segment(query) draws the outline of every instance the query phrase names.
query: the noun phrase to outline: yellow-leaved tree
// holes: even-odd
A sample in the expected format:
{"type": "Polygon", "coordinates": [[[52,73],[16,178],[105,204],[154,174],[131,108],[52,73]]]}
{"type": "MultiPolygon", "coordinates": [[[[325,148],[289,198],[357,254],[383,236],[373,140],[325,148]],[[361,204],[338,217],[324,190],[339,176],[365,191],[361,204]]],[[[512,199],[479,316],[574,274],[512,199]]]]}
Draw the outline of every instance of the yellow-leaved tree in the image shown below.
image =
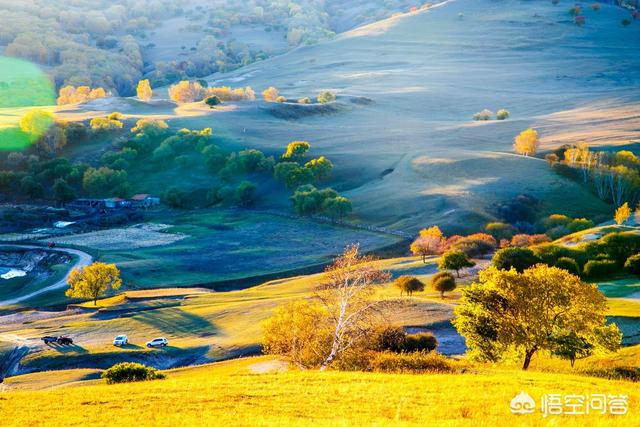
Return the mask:
{"type": "Polygon", "coordinates": [[[619,225],[621,225],[628,220],[631,215],[631,210],[627,202],[625,202],[622,206],[618,207],[615,212],[614,217],[615,222],[619,225]]]}
{"type": "Polygon", "coordinates": [[[279,95],[279,91],[274,87],[269,87],[269,88],[262,92],[263,97],[265,101],[270,102],[274,102],[278,99],[279,95]]]}
{"type": "Polygon", "coordinates": [[[519,135],[515,137],[514,144],[514,148],[515,152],[524,156],[531,156],[536,154],[539,143],[539,137],[537,131],[531,128],[521,132],[519,135]]]}
{"type": "Polygon", "coordinates": [[[146,80],[141,80],[138,82],[137,89],[137,97],[142,101],[147,102],[152,99],[153,92],[148,79],[144,79],[146,80]]]}
{"type": "Polygon", "coordinates": [[[119,289],[122,283],[119,271],[115,264],[109,264],[98,262],[92,264],[79,269],[72,270],[67,280],[69,287],[65,293],[65,295],[71,298],[84,298],[93,300],[95,306],[99,297],[105,295],[107,291],[119,289]]]}
{"type": "Polygon", "coordinates": [[[417,239],[410,245],[410,249],[413,254],[417,256],[421,256],[424,263],[426,263],[426,256],[441,254],[444,248],[445,240],[444,235],[438,226],[433,226],[421,230],[417,239]]]}
{"type": "Polygon", "coordinates": [[[480,272],[478,281],[462,291],[463,295],[461,304],[455,308],[456,317],[453,323],[460,334],[464,337],[472,355],[481,360],[495,362],[514,352],[523,358],[523,370],[528,368],[534,354],[545,351],[571,361],[572,366],[575,360],[599,352],[616,351],[620,345],[622,335],[615,323],[607,324],[606,317],[607,308],[606,299],[595,284],[586,283],[566,270],[539,264],[518,273],[515,269],[503,270],[492,267],[480,272]]]}
{"type": "Polygon", "coordinates": [[[55,119],[53,114],[51,112],[39,109],[31,109],[20,120],[20,129],[24,132],[36,137],[42,136],[53,124],[55,119]]]}

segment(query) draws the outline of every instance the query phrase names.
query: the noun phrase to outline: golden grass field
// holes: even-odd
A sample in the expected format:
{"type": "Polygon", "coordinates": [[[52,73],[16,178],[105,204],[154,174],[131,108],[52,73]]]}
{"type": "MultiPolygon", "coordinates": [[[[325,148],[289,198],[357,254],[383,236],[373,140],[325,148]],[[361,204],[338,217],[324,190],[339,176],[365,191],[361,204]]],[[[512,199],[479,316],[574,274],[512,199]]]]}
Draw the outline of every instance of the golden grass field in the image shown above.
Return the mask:
{"type": "MultiPolygon", "coordinates": [[[[141,383],[106,385],[99,380],[86,382],[82,385],[39,391],[17,391],[0,394],[0,412],[5,426],[90,424],[100,426],[192,425],[197,426],[232,425],[354,425],[392,425],[487,426],[508,425],[607,426],[634,425],[640,415],[638,384],[553,373],[527,372],[505,369],[473,368],[462,374],[428,374],[422,375],[300,371],[254,373],[251,366],[270,360],[262,357],[236,360],[198,367],[166,371],[167,379],[141,383]],[[541,413],[517,416],[510,413],[509,402],[522,389],[537,400],[544,394],[552,393],[571,394],[596,393],[629,395],[629,413],[625,415],[553,416],[544,420],[541,413]]],[[[67,374],[50,372],[29,375],[19,379],[23,388],[29,388],[28,376],[41,387],[47,381],[67,374]]]]}

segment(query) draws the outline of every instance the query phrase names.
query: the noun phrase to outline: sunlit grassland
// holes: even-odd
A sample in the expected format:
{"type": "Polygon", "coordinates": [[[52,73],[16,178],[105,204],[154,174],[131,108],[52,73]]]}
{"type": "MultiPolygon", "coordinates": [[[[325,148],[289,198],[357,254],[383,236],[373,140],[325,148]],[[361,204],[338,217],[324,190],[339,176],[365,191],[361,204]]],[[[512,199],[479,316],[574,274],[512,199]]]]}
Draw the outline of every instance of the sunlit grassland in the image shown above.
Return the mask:
{"type": "Polygon", "coordinates": [[[420,375],[305,371],[256,374],[250,369],[251,365],[269,359],[253,358],[198,367],[166,371],[168,379],[142,383],[107,385],[98,381],[87,381],[86,386],[68,387],[63,390],[17,391],[2,394],[0,405],[4,425],[21,426],[37,423],[51,426],[68,425],[90,421],[95,425],[233,425],[422,425],[435,422],[445,426],[548,425],[551,421],[563,426],[594,425],[602,426],[631,424],[640,413],[638,405],[640,397],[636,384],[555,373],[525,372],[507,369],[474,368],[463,374],[428,374],[420,375]],[[591,414],[588,418],[565,416],[551,420],[543,418],[540,413],[523,416],[511,415],[508,402],[522,389],[538,400],[547,393],[576,394],[599,393],[629,395],[629,413],[624,417],[591,414]]]}

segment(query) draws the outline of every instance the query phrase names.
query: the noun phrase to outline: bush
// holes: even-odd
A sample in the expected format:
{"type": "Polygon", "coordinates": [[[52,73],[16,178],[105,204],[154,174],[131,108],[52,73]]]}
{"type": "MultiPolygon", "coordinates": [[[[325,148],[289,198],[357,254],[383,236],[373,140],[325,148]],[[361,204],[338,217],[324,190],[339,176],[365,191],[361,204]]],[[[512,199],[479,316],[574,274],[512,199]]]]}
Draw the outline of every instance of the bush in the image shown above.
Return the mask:
{"type": "Polygon", "coordinates": [[[123,362],[112,366],[102,374],[102,378],[106,380],[107,384],[134,382],[167,378],[164,374],[151,367],[148,367],[142,364],[129,362],[123,362]]]}
{"type": "Polygon", "coordinates": [[[336,95],[329,91],[323,91],[318,95],[317,99],[318,103],[324,104],[327,103],[334,102],[336,99],[336,95]]]}
{"type": "Polygon", "coordinates": [[[582,267],[589,259],[583,247],[572,248],[560,245],[550,244],[543,244],[532,248],[535,255],[539,258],[541,262],[551,266],[555,265],[562,258],[569,258],[574,260],[578,265],[582,272],[582,267]]]}
{"type": "Polygon", "coordinates": [[[473,115],[473,119],[477,121],[486,121],[491,120],[492,116],[493,116],[493,112],[487,109],[485,109],[479,112],[478,112],[473,115]]]}
{"type": "Polygon", "coordinates": [[[433,352],[420,352],[406,353],[378,352],[372,354],[369,363],[369,370],[376,372],[411,373],[423,373],[427,372],[434,373],[452,373],[454,369],[450,361],[440,354],[433,352]]]}
{"type": "Polygon", "coordinates": [[[510,113],[508,110],[504,109],[500,109],[496,114],[496,119],[499,120],[505,120],[510,117],[510,113]]]}
{"type": "Polygon", "coordinates": [[[540,260],[531,249],[520,247],[509,247],[499,250],[494,256],[492,262],[495,267],[502,270],[509,270],[514,267],[520,274],[526,269],[540,262],[540,260]]]}
{"type": "Polygon", "coordinates": [[[408,335],[407,335],[405,340],[404,347],[404,351],[409,353],[416,352],[430,352],[436,350],[438,346],[438,340],[433,334],[426,332],[408,335]]]}
{"type": "Polygon", "coordinates": [[[586,263],[584,267],[584,273],[586,277],[593,278],[602,278],[611,276],[618,271],[618,267],[615,261],[611,260],[591,260],[586,263]]]}
{"type": "Polygon", "coordinates": [[[563,269],[575,275],[579,276],[581,271],[579,266],[577,262],[573,259],[568,257],[560,257],[555,264],[555,267],[563,269]]]}
{"type": "Polygon", "coordinates": [[[629,272],[636,275],[640,275],[640,254],[636,254],[631,256],[626,260],[626,261],[624,265],[624,269],[629,272]]]}

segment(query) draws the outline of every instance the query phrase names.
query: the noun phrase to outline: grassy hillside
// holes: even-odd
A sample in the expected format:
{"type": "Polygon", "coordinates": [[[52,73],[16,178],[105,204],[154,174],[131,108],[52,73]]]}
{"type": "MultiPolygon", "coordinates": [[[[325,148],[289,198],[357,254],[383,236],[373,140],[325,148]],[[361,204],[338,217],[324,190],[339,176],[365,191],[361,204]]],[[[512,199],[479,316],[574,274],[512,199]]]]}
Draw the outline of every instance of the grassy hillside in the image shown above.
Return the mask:
{"type": "MultiPolygon", "coordinates": [[[[36,422],[53,426],[87,422],[97,425],[142,425],[171,424],[194,425],[226,424],[239,425],[423,425],[435,422],[445,426],[531,425],[548,425],[554,423],[569,426],[596,425],[600,426],[631,425],[640,414],[638,407],[640,397],[637,386],[632,383],[585,378],[571,375],[478,368],[462,374],[428,374],[424,375],[297,371],[259,373],[267,366],[273,366],[266,357],[220,363],[206,366],[168,371],[166,380],[134,384],[106,385],[89,380],[84,387],[72,382],[65,386],[63,395],[59,389],[43,391],[16,391],[2,394],[0,409],[5,416],[5,426],[27,425],[36,422]],[[629,413],[624,416],[593,414],[586,416],[567,416],[544,419],[541,413],[519,416],[510,414],[508,402],[523,389],[538,401],[542,395],[551,393],[572,394],[598,393],[629,395],[629,413]]],[[[46,381],[57,382],[51,373],[48,380],[41,375],[18,379],[22,389],[46,387],[46,381]]],[[[69,374],[61,373],[63,383],[72,379],[69,374]]],[[[91,377],[92,372],[80,373],[91,377]]]]}
{"type": "MultiPolygon", "coordinates": [[[[22,372],[79,367],[106,368],[119,361],[128,360],[142,361],[163,368],[220,359],[259,351],[262,334],[260,321],[268,317],[277,305],[294,298],[303,298],[311,296],[315,287],[323,280],[321,274],[272,281],[249,289],[227,292],[214,292],[204,289],[164,289],[128,292],[100,301],[98,307],[88,303],[64,312],[43,314],[39,312],[25,313],[30,320],[24,324],[25,317],[19,316],[0,325],[0,341],[4,332],[19,336],[35,347],[22,361],[22,372]],[[75,345],[70,347],[42,346],[38,337],[63,334],[73,337],[75,345]],[[149,350],[143,344],[156,336],[166,336],[170,341],[170,346],[163,349],[149,350]],[[112,339],[119,334],[127,334],[131,344],[120,349],[111,346],[112,339]]],[[[424,327],[447,336],[451,334],[448,321],[452,316],[452,306],[460,295],[458,290],[443,301],[430,289],[418,297],[400,298],[398,290],[388,284],[379,288],[375,298],[386,301],[393,314],[388,317],[399,325],[424,327]]],[[[426,280],[437,271],[434,259],[425,264],[415,258],[400,258],[379,261],[380,267],[389,270],[393,275],[412,274],[426,280]]],[[[462,353],[459,343],[452,349],[462,353]]]]}

